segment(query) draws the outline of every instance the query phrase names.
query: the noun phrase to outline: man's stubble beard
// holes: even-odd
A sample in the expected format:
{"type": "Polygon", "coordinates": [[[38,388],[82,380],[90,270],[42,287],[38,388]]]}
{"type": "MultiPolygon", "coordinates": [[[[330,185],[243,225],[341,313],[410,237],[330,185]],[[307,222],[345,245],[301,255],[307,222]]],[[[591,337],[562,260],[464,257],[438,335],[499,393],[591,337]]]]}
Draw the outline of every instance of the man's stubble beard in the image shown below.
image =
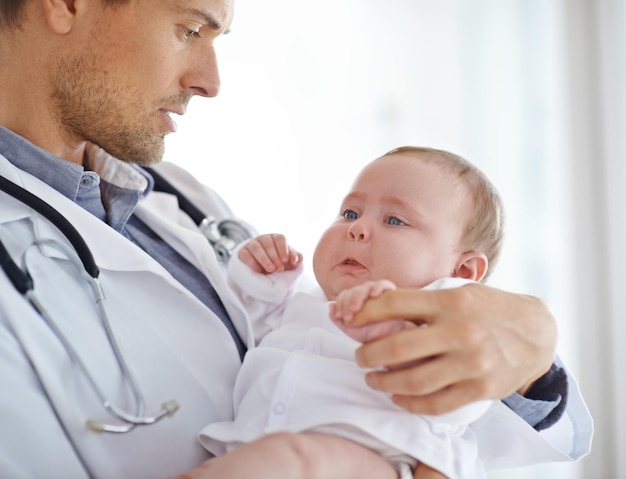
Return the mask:
{"type": "Polygon", "coordinates": [[[52,103],[57,123],[62,135],[67,135],[67,141],[88,141],[97,145],[115,157],[126,162],[147,166],[153,165],[161,161],[164,151],[164,136],[152,131],[151,126],[154,122],[154,115],[158,114],[158,107],[144,116],[138,101],[132,102],[140,96],[123,85],[117,84],[110,71],[93,62],[95,56],[91,53],[65,58],[59,64],[55,73],[52,96],[52,103]]]}

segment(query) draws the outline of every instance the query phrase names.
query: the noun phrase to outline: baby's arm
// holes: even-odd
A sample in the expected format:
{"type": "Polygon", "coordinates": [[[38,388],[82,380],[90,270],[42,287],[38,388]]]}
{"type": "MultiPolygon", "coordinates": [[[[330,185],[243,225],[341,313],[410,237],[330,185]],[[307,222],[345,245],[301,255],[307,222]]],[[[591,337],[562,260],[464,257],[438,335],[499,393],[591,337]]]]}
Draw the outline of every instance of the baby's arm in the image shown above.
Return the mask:
{"type": "Polygon", "coordinates": [[[227,280],[229,286],[247,312],[254,331],[254,337],[257,344],[266,335],[282,323],[282,312],[289,298],[295,293],[298,281],[303,269],[302,255],[287,245],[287,241],[283,235],[271,234],[256,237],[239,246],[228,265],[227,280]]]}
{"type": "Polygon", "coordinates": [[[293,270],[302,262],[302,255],[287,244],[285,236],[280,234],[268,234],[261,235],[247,242],[239,251],[238,256],[240,260],[254,271],[263,274],[293,270]]]}
{"type": "Polygon", "coordinates": [[[346,334],[355,340],[363,343],[373,341],[379,338],[407,329],[417,327],[414,323],[408,322],[401,319],[391,319],[358,327],[351,327],[350,324],[353,320],[356,314],[363,306],[367,300],[379,297],[385,291],[397,288],[391,281],[385,280],[378,280],[365,283],[343,291],[339,294],[335,302],[330,304],[329,314],[334,323],[346,334]]]}

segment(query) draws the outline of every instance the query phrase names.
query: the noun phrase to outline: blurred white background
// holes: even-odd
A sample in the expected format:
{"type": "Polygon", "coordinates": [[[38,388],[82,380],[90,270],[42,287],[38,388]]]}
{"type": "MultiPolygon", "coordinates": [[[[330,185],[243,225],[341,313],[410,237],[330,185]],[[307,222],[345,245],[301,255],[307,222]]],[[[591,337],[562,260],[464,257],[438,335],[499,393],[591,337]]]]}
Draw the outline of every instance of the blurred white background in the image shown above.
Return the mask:
{"type": "Polygon", "coordinates": [[[283,232],[309,260],[318,237],[334,216],[357,170],[396,145],[419,145],[451,150],[478,165],[501,190],[507,213],[505,252],[489,284],[542,297],[558,318],[561,334],[559,352],[578,379],[595,420],[596,432],[592,454],[577,464],[550,465],[492,474],[491,478],[617,479],[626,477],[626,436],[625,379],[617,372],[619,364],[626,364],[626,302],[618,284],[618,274],[625,270],[626,143],[626,101],[622,87],[626,81],[626,0],[316,0],[237,1],[232,31],[217,42],[223,88],[217,99],[192,101],[188,114],[179,120],[179,132],[167,138],[166,159],[184,166],[221,194],[239,216],[251,222],[260,232],[283,232]]]}

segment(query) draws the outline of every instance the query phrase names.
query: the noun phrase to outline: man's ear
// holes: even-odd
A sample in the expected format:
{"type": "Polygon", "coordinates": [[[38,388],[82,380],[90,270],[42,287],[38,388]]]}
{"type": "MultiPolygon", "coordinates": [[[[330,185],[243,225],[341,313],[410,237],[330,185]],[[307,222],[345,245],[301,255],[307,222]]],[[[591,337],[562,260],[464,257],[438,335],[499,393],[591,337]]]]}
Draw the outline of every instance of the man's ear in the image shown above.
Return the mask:
{"type": "Polygon", "coordinates": [[[39,0],[43,3],[43,8],[47,23],[50,29],[56,33],[61,35],[69,33],[73,26],[76,18],[76,8],[78,1],[76,0],[39,0]]]}
{"type": "Polygon", "coordinates": [[[488,258],[482,253],[474,251],[462,253],[453,272],[453,276],[480,282],[486,276],[488,265],[488,258]]]}

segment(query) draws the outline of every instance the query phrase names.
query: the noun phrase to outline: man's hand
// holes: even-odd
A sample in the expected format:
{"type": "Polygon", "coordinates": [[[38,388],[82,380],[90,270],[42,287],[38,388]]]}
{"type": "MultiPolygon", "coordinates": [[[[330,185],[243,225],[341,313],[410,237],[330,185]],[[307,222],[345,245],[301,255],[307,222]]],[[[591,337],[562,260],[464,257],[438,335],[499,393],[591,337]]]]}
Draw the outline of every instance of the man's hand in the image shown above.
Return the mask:
{"type": "Polygon", "coordinates": [[[278,234],[265,234],[257,237],[247,242],[240,250],[238,254],[239,259],[245,264],[258,273],[267,274],[295,269],[302,261],[302,255],[289,246],[284,235],[278,234]]]}
{"type": "Polygon", "coordinates": [[[509,293],[482,285],[474,284],[453,289],[426,291],[415,289],[400,289],[383,292],[379,298],[368,301],[351,324],[359,325],[396,318],[427,324],[428,327],[410,329],[361,346],[357,352],[357,361],[364,367],[387,366],[390,370],[370,372],[367,376],[368,383],[372,388],[392,394],[394,402],[410,412],[428,414],[442,414],[474,401],[488,399],[501,399],[516,391],[522,394],[540,377],[548,371],[554,359],[557,336],[556,321],[541,301],[533,297],[509,293]],[[406,363],[413,365],[398,368],[392,366],[406,363]]]}

